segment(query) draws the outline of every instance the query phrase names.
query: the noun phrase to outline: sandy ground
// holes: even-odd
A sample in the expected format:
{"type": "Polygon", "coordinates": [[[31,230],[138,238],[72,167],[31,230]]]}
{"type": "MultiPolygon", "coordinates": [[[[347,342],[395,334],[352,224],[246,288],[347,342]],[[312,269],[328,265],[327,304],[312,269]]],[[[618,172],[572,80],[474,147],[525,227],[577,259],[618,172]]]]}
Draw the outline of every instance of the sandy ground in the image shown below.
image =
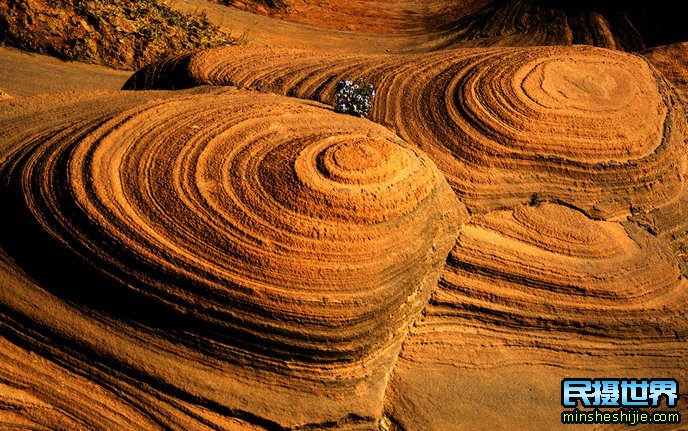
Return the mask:
{"type": "Polygon", "coordinates": [[[6,47],[0,47],[0,87],[9,94],[16,97],[55,92],[77,90],[104,89],[115,90],[120,88],[132,73],[127,71],[119,71],[105,67],[74,62],[67,62],[48,56],[24,52],[14,48],[6,47]]]}
{"type": "Polygon", "coordinates": [[[203,0],[178,0],[173,4],[177,9],[190,13],[205,11],[212,22],[229,30],[236,36],[241,36],[246,43],[264,46],[277,46],[297,48],[311,48],[344,52],[369,53],[402,52],[425,50],[431,44],[432,36],[427,34],[384,34],[346,31],[320,28],[300,23],[274,19],[267,16],[258,15],[203,0]]]}

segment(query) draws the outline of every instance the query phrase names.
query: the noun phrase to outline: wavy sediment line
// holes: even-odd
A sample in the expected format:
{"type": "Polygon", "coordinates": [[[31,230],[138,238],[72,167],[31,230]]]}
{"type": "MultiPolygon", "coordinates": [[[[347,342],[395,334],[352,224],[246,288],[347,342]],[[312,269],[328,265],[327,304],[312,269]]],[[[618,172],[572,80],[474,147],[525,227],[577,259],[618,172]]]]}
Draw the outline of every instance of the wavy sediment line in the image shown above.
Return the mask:
{"type": "MultiPolygon", "coordinates": [[[[0,341],[0,358],[5,366],[0,372],[0,426],[4,429],[49,430],[78,430],[109,429],[149,431],[154,430],[214,430],[219,426],[229,431],[263,431],[276,428],[264,428],[233,416],[238,414],[230,412],[216,413],[212,409],[170,396],[163,391],[158,391],[138,380],[132,379],[112,368],[107,369],[93,365],[99,361],[88,361],[73,351],[71,356],[56,354],[59,349],[53,348],[51,359],[43,358],[44,352],[35,353],[34,348],[46,341],[34,339],[25,349],[2,337],[0,341]]],[[[7,334],[26,328],[3,315],[3,331],[7,334]],[[4,325],[11,323],[11,328],[4,325]]],[[[30,329],[22,337],[30,337],[30,329]]]]}
{"type": "MultiPolygon", "coordinates": [[[[687,358],[688,323],[685,312],[688,302],[688,284],[666,243],[630,221],[616,222],[594,220],[579,211],[563,205],[545,203],[473,216],[461,229],[436,292],[406,340],[387,389],[386,413],[407,430],[483,429],[485,423],[494,428],[544,431],[566,429],[559,420],[562,409],[558,390],[563,377],[673,377],[683,382],[688,376],[684,365],[687,358]]],[[[675,429],[675,425],[647,425],[667,430],[675,429]]],[[[609,429],[623,429],[627,425],[609,425],[609,429]]],[[[680,405],[676,408],[685,416],[686,408],[680,405]]]]}
{"type": "Polygon", "coordinates": [[[428,301],[463,216],[453,192],[429,158],[384,128],[365,120],[343,117],[314,104],[281,97],[218,88],[179,93],[144,92],[75,97],[58,118],[47,103],[19,107],[4,116],[2,128],[7,144],[0,153],[2,196],[15,211],[3,215],[2,248],[8,253],[4,270],[20,274],[3,283],[2,310],[27,328],[12,335],[23,345],[61,361],[76,361],[83,357],[174,398],[190,401],[217,413],[227,413],[270,428],[341,422],[343,429],[366,428],[379,417],[387,374],[410,325],[428,301]],[[26,331],[62,341],[53,347],[27,336],[26,331]],[[28,119],[47,119],[47,124],[23,124],[28,119]]]}
{"type": "Polygon", "coordinates": [[[654,235],[664,244],[668,245],[680,264],[684,275],[688,275],[688,192],[684,189],[678,198],[666,205],[647,212],[640,212],[631,218],[632,221],[654,235]]]}
{"type": "MultiPolygon", "coordinates": [[[[580,362],[577,355],[616,356],[620,365],[627,354],[631,362],[643,357],[647,367],[658,368],[686,357],[683,340],[688,334],[685,312],[688,301],[688,286],[673,255],[657,238],[630,222],[618,223],[592,220],[576,210],[556,204],[544,204],[537,206],[522,206],[512,210],[497,211],[473,218],[461,231],[436,292],[403,351],[417,361],[431,360],[424,345],[441,344],[457,354],[448,356],[459,362],[462,350],[468,352],[488,345],[526,351],[541,351],[545,363],[572,366],[580,362]],[[414,348],[424,351],[423,355],[413,355],[414,348]]],[[[487,357],[480,361],[472,356],[465,366],[494,366],[487,357]]]]}
{"type": "Polygon", "coordinates": [[[395,130],[401,137],[420,146],[440,168],[455,191],[471,211],[482,213],[527,203],[534,197],[566,203],[600,219],[621,219],[631,214],[631,208],[653,209],[675,199],[683,186],[685,167],[684,139],[686,135],[685,116],[669,86],[638,56],[584,46],[565,47],[508,48],[449,50],[430,54],[391,56],[349,56],[308,51],[239,47],[219,48],[169,60],[138,71],[124,88],[168,88],[172,83],[194,85],[232,85],[332,103],[337,80],[361,76],[374,83],[378,91],[371,119],[395,130]]]}
{"type": "MultiPolygon", "coordinates": [[[[565,428],[559,421],[561,410],[558,388],[563,377],[673,377],[683,382],[688,376],[684,365],[686,358],[688,287],[675,258],[663,242],[634,224],[593,220],[579,211],[559,204],[544,204],[491,212],[474,217],[463,226],[433,298],[407,338],[388,386],[385,411],[406,429],[436,430],[481,428],[484,423],[501,428],[531,429],[541,431],[565,428]],[[462,391],[457,391],[456,382],[462,382],[462,391]]],[[[610,429],[623,429],[626,425],[610,425],[610,429]]],[[[676,408],[685,416],[685,408],[680,405],[676,408]]],[[[667,430],[676,426],[652,426],[667,430]]]]}
{"type": "Polygon", "coordinates": [[[0,90],[0,101],[12,99],[12,96],[7,93],[1,89],[0,90]]]}

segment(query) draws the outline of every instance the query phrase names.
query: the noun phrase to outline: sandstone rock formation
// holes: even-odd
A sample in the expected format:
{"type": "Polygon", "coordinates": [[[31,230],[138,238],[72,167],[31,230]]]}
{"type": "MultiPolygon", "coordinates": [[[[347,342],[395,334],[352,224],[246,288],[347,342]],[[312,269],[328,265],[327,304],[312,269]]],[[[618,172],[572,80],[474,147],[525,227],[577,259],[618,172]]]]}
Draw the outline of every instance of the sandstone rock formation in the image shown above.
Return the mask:
{"type": "Polygon", "coordinates": [[[437,53],[402,56],[346,56],[306,51],[251,49],[230,47],[203,51],[193,55],[174,58],[142,69],[129,80],[124,88],[165,88],[205,84],[231,85],[297,96],[331,103],[337,80],[361,75],[378,88],[371,119],[394,128],[403,139],[416,143],[434,159],[462,201],[473,211],[482,212],[529,202],[533,197],[564,202],[598,218],[616,218],[629,216],[633,208],[651,209],[677,198],[684,183],[686,122],[684,110],[669,86],[638,56],[577,45],[573,47],[506,48],[485,50],[448,50],[437,53]]]}
{"type": "Polygon", "coordinates": [[[677,90],[684,98],[684,100],[688,100],[688,61],[687,57],[688,51],[688,42],[677,43],[661,46],[647,50],[642,53],[648,60],[651,63],[675,86],[677,90]]]}
{"type": "Polygon", "coordinates": [[[391,33],[414,34],[428,33],[439,29],[448,23],[457,21],[473,13],[477,13],[489,4],[489,0],[469,0],[437,1],[420,3],[413,0],[401,0],[393,3],[383,0],[330,0],[326,3],[303,0],[211,0],[217,3],[228,5],[244,10],[306,25],[343,31],[375,33],[391,33]]]}
{"type": "MultiPolygon", "coordinates": [[[[374,54],[357,46],[386,39],[359,35],[349,51],[283,48],[252,44],[177,55],[139,70],[120,91],[81,91],[17,98],[0,104],[0,429],[305,431],[322,430],[401,431],[562,430],[560,388],[562,378],[676,378],[680,383],[679,412],[686,418],[688,367],[688,219],[685,43],[661,46],[638,55],[621,52],[671,42],[675,28],[656,34],[657,5],[529,0],[489,2],[480,0],[429,3],[408,15],[413,2],[362,1],[318,3],[293,0],[304,22],[330,14],[345,20],[366,16],[366,25],[343,30],[378,31],[387,16],[393,38],[424,41],[405,53],[374,54]],[[370,120],[333,113],[336,82],[360,77],[373,84],[377,92],[370,120]],[[582,42],[618,49],[583,46],[539,46],[582,42]]],[[[283,23],[276,31],[294,31],[285,40],[321,33],[331,46],[353,34],[283,23]]],[[[634,426],[640,431],[676,431],[676,424],[634,426]]],[[[181,1],[193,11],[197,1],[181,1]]]]}
{"type": "MultiPolygon", "coordinates": [[[[144,415],[146,408],[126,400],[156,398],[161,412],[149,418],[163,427],[183,428],[191,409],[208,408],[240,418],[261,418],[256,422],[292,427],[335,422],[347,429],[369,429],[379,418],[388,375],[408,329],[429,300],[465,214],[443,177],[429,158],[382,127],[363,119],[343,118],[316,105],[282,97],[225,90],[176,92],[73,94],[61,99],[39,98],[3,114],[2,197],[14,211],[3,213],[3,307],[20,323],[7,329],[18,345],[52,358],[56,365],[31,364],[29,352],[10,348],[17,373],[31,375],[31,369],[66,380],[65,391],[81,401],[80,379],[67,373],[89,375],[103,389],[95,395],[101,404],[84,411],[79,403],[67,406],[52,400],[57,395],[47,390],[24,402],[21,392],[13,400],[20,410],[46,406],[35,423],[45,424],[58,419],[68,428],[102,414],[102,427],[113,427],[119,419],[107,415],[109,400],[144,415]],[[107,389],[112,377],[128,383],[114,392],[107,389]],[[186,400],[182,409],[170,397],[186,400]]],[[[150,421],[142,419],[127,429],[146,429],[150,421]]],[[[49,385],[37,376],[32,385],[49,385]]]]}
{"type": "MultiPolygon", "coordinates": [[[[656,237],[632,223],[596,221],[567,206],[546,203],[492,212],[473,218],[463,227],[434,297],[406,342],[389,389],[387,408],[402,428],[432,430],[481,428],[486,421],[501,429],[514,428],[534,430],[566,429],[559,421],[560,401],[552,392],[563,376],[640,374],[659,377],[671,375],[683,382],[688,376],[685,366],[688,325],[684,314],[688,300],[688,287],[672,252],[656,237]],[[463,384],[457,392],[457,380],[463,384]]],[[[642,428],[672,430],[675,426],[652,425],[642,428]]]]}
{"type": "Polygon", "coordinates": [[[672,3],[666,0],[650,2],[635,0],[609,0],[603,1],[581,0],[435,0],[431,2],[370,0],[330,0],[326,2],[303,0],[212,0],[285,20],[322,28],[356,32],[395,34],[401,36],[425,36],[437,48],[476,46],[532,46],[584,44],[607,48],[634,51],[678,41],[685,41],[688,36],[681,16],[673,12],[672,3]],[[277,8],[264,8],[265,3],[276,4],[277,8]]]}
{"type": "Polygon", "coordinates": [[[637,373],[650,376],[675,375],[684,380],[686,323],[685,236],[686,115],[682,101],[660,72],[640,57],[586,46],[445,50],[430,54],[361,56],[290,50],[218,49],[177,57],[141,70],[131,78],[124,88],[168,88],[172,85],[231,85],[332,103],[333,87],[339,79],[361,76],[374,84],[378,92],[371,119],[395,130],[404,139],[418,144],[436,163],[473,216],[462,230],[433,299],[406,341],[386,393],[387,427],[409,430],[477,429],[484,420],[520,429],[557,429],[559,401],[550,392],[565,375],[637,373]],[[531,416],[522,414],[527,399],[539,411],[535,426],[531,416]],[[457,380],[465,390],[457,392],[457,380]]]}

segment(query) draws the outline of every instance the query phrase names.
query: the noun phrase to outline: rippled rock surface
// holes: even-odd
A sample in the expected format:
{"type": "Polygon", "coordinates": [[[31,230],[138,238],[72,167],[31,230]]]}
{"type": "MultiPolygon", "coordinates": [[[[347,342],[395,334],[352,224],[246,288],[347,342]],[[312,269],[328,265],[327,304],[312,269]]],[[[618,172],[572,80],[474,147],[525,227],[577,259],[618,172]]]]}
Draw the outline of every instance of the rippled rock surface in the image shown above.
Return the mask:
{"type": "MultiPolygon", "coordinates": [[[[430,297],[465,214],[444,178],[427,156],[375,123],[335,114],[316,104],[280,97],[241,92],[230,89],[175,93],[72,94],[65,109],[61,101],[45,100],[9,111],[1,120],[5,140],[0,173],[3,200],[14,210],[3,214],[2,246],[7,251],[5,277],[14,278],[3,291],[2,305],[23,324],[9,332],[23,346],[69,363],[72,372],[94,372],[104,389],[103,404],[110,397],[126,404],[129,397],[141,398],[136,381],[163,397],[174,396],[254,423],[286,426],[331,423],[350,428],[370,427],[380,415],[386,380],[405,335],[430,297]],[[103,373],[111,366],[133,385],[125,394],[109,393],[103,373]],[[56,336],[63,341],[54,345],[46,341],[56,336]],[[76,344],[79,357],[69,350],[76,344]]],[[[65,420],[81,414],[66,406],[56,406],[40,396],[65,420]]],[[[168,422],[179,428],[183,423],[171,417],[168,422]]],[[[31,373],[25,359],[19,370],[31,373]]]]}
{"type": "Polygon", "coordinates": [[[230,85],[330,102],[337,80],[361,76],[374,84],[378,93],[370,118],[393,129],[407,141],[416,143],[434,160],[472,216],[462,229],[433,298],[406,340],[388,386],[385,403],[389,423],[405,430],[483,429],[486,423],[501,429],[559,430],[558,390],[562,377],[584,375],[624,376],[629,375],[688,377],[684,366],[688,328],[686,321],[685,240],[686,117],[684,105],[673,87],[656,68],[641,57],[598,48],[577,46],[448,50],[426,54],[363,57],[301,51],[223,48],[175,58],[139,71],[127,82],[126,88],[169,88],[169,82],[191,86],[202,84],[230,85]]]}
{"type": "MultiPolygon", "coordinates": [[[[414,55],[362,55],[244,46],[177,56],[138,71],[124,87],[130,91],[21,98],[5,103],[0,118],[0,190],[7,207],[0,232],[0,321],[7,336],[0,349],[8,368],[0,371],[0,408],[13,424],[36,429],[58,422],[63,429],[161,429],[446,431],[490,429],[548,431],[561,429],[560,383],[564,377],[674,378],[685,383],[688,334],[686,147],[686,110],[664,52],[645,57],[585,46],[446,50],[414,55]],[[336,114],[331,110],[337,80],[361,77],[374,84],[377,94],[370,121],[336,114]]],[[[675,426],[647,425],[637,430],[674,431],[675,426]]]]}
{"type": "Polygon", "coordinates": [[[595,218],[611,219],[629,216],[633,207],[648,210],[678,198],[684,182],[686,125],[684,109],[669,86],[641,57],[587,46],[447,50],[432,54],[366,57],[327,55],[310,51],[220,48],[174,59],[142,69],[130,79],[125,88],[170,88],[170,83],[232,85],[282,93],[331,103],[337,80],[362,75],[379,89],[371,119],[393,128],[401,137],[420,146],[438,165],[462,201],[473,211],[483,212],[530,202],[531,198],[558,201],[577,207],[595,218]]]}
{"type": "MultiPolygon", "coordinates": [[[[547,203],[495,211],[472,218],[463,228],[447,262],[447,267],[430,304],[406,341],[389,388],[386,407],[403,429],[443,430],[453,426],[463,430],[486,422],[507,430],[505,419],[523,429],[541,430],[564,429],[557,413],[561,413],[559,394],[555,392],[564,376],[610,375],[621,378],[632,375],[688,377],[684,364],[686,357],[688,287],[673,253],[663,242],[635,224],[593,220],[578,211],[562,205],[547,203]],[[456,381],[464,382],[461,393],[456,391],[456,381]],[[535,409],[522,412],[526,405],[535,409]]],[[[674,425],[660,425],[660,429],[671,430],[674,425]]],[[[659,425],[639,425],[648,430],[659,425]]]]}

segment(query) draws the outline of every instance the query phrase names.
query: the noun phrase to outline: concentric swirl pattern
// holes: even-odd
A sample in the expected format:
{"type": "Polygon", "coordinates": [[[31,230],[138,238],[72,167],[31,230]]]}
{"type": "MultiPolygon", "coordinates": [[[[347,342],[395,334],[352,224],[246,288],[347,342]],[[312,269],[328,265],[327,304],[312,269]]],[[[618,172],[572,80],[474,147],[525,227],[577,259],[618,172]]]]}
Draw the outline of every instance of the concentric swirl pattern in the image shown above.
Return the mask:
{"type": "MultiPolygon", "coordinates": [[[[49,236],[45,244],[79,257],[68,271],[100,271],[99,282],[66,292],[55,291],[84,306],[94,307],[92,295],[114,298],[114,302],[96,308],[118,318],[131,319],[128,309],[150,304],[150,314],[135,315],[134,323],[216,361],[251,368],[246,376],[266,375],[270,382],[309,394],[314,385],[327,387],[328,398],[336,410],[374,418],[381,402],[385,375],[394,360],[408,328],[426,304],[455,239],[462,216],[452,190],[429,158],[384,128],[368,121],[340,116],[315,105],[285,98],[224,89],[197,94],[166,95],[107,116],[76,117],[63,128],[35,135],[8,154],[0,172],[7,199],[26,211],[49,236]],[[360,397],[358,406],[341,398],[360,397]]],[[[308,418],[308,407],[291,419],[288,414],[264,414],[288,424],[316,423],[332,411],[325,408],[308,418]]],[[[32,220],[12,220],[33,237],[43,238],[32,220]]]]}
{"type": "Polygon", "coordinates": [[[663,78],[640,57],[588,46],[443,51],[416,55],[357,56],[257,47],[223,48],[170,58],[134,74],[126,88],[198,88],[174,92],[131,91],[23,98],[7,104],[0,118],[0,194],[9,207],[0,224],[0,324],[10,340],[0,353],[18,363],[0,376],[9,389],[0,404],[24,407],[36,425],[58,418],[68,428],[93,415],[103,427],[121,427],[121,417],[102,406],[112,405],[137,422],[131,429],[203,429],[203,425],[232,429],[368,429],[393,422],[408,430],[472,429],[510,417],[509,427],[528,429],[537,409],[542,430],[559,427],[555,388],[566,375],[672,376],[685,381],[688,288],[677,259],[686,257],[686,120],[683,106],[663,78]],[[361,76],[373,82],[378,92],[372,118],[383,125],[332,113],[324,105],[249,91],[274,92],[331,103],[337,79],[361,76]],[[87,410],[82,380],[92,381],[101,404],[87,410]],[[42,368],[66,383],[61,390],[43,376],[30,377],[42,368]],[[457,194],[473,215],[458,231],[465,215],[456,203],[457,194]],[[72,406],[60,402],[55,393],[67,393],[80,401],[72,406]],[[37,352],[49,363],[36,366],[29,352],[37,352]],[[25,394],[21,380],[30,380],[34,399],[25,394]],[[216,89],[202,84],[238,86],[244,89],[216,89]],[[502,410],[506,391],[513,410],[502,410]],[[237,419],[226,427],[219,416],[237,419]]]}
{"type": "Polygon", "coordinates": [[[469,345],[507,345],[514,349],[539,349],[550,364],[554,357],[559,361],[576,353],[599,356],[616,355],[629,349],[656,368],[685,356],[679,334],[688,333],[688,325],[683,315],[688,303],[688,287],[675,258],[655,237],[631,223],[595,221],[568,207],[552,204],[521,206],[513,210],[495,211],[473,219],[463,228],[431,304],[426,310],[426,317],[409,341],[409,351],[431,344],[440,333],[447,344],[457,343],[461,350],[470,351],[469,345]]]}
{"type": "MultiPolygon", "coordinates": [[[[593,220],[577,210],[561,205],[545,203],[495,211],[474,217],[463,226],[444,273],[422,319],[416,323],[406,341],[392,377],[386,407],[405,429],[443,430],[473,422],[479,430],[485,421],[507,430],[518,422],[518,429],[561,430],[559,384],[564,377],[601,375],[622,378],[631,374],[655,377],[670,375],[681,381],[686,381],[688,284],[666,243],[635,224],[593,220]],[[509,424],[502,426],[503,408],[509,412],[509,424]],[[516,411],[538,406],[521,416],[516,411]]],[[[683,416],[686,408],[677,407],[683,416]]]]}
{"type": "Polygon", "coordinates": [[[125,88],[169,88],[171,82],[189,85],[205,84],[235,85],[333,103],[335,81],[361,76],[372,82],[379,91],[371,118],[394,129],[406,140],[420,145],[439,166],[460,198],[472,209],[481,212],[528,203],[535,194],[542,198],[568,203],[597,218],[614,219],[630,215],[630,208],[660,206],[676,197],[684,181],[685,154],[682,148],[686,134],[685,117],[668,85],[638,56],[592,47],[505,48],[449,50],[427,54],[358,57],[308,51],[248,48],[219,48],[188,55],[182,68],[180,59],[142,69],[130,79],[125,88]]]}
{"type": "Polygon", "coordinates": [[[588,163],[602,161],[614,161],[622,163],[648,156],[658,147],[662,137],[662,126],[667,110],[649,69],[638,62],[622,62],[600,50],[577,50],[574,57],[568,50],[558,51],[519,51],[478,63],[467,69],[454,88],[456,98],[454,106],[464,110],[470,120],[463,128],[477,145],[475,151],[490,151],[499,154],[519,153],[523,158],[533,159],[538,153],[543,157],[557,157],[572,162],[588,163]]]}
{"type": "MultiPolygon", "coordinates": [[[[643,328],[641,322],[649,322],[660,315],[666,318],[680,314],[688,298],[688,292],[675,259],[648,233],[630,224],[623,226],[619,223],[594,221],[577,211],[560,205],[544,204],[538,206],[522,206],[510,211],[496,211],[474,219],[464,227],[449,260],[449,264],[441,284],[451,291],[472,297],[468,302],[489,301],[487,285],[500,286],[500,304],[495,306],[502,309],[505,317],[545,327],[550,325],[573,330],[589,325],[589,334],[597,328],[599,336],[622,338],[639,335],[629,333],[629,327],[643,328]],[[609,313],[600,313],[600,308],[606,309],[609,313]]],[[[503,315],[496,312],[492,316],[503,315]]]]}

